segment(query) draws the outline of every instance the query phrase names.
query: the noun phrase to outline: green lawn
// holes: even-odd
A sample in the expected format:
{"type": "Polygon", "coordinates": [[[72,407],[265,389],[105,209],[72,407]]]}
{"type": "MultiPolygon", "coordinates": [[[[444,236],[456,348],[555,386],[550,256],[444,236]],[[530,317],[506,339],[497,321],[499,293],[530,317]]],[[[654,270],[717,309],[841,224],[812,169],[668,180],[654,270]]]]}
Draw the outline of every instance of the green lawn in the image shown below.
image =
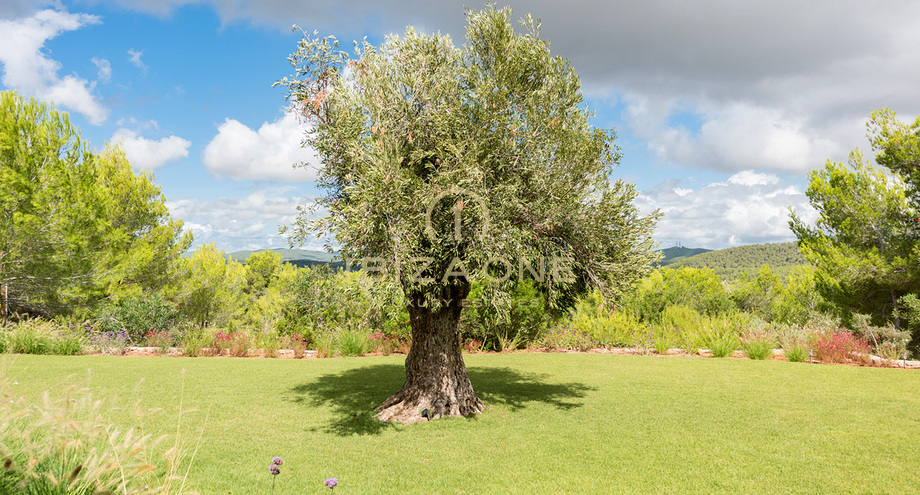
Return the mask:
{"type": "Polygon", "coordinates": [[[16,393],[37,399],[43,390],[59,388],[61,383],[84,383],[98,397],[113,397],[123,408],[107,410],[113,422],[131,426],[137,422],[133,405],[140,398],[144,407],[164,409],[143,419],[146,433],[174,433],[181,389],[185,388],[183,413],[182,438],[192,445],[203,427],[203,439],[190,476],[200,493],[268,493],[272,482],[267,468],[274,455],[285,459],[274,493],[324,493],[323,479],[335,476],[340,482],[335,493],[760,493],[920,493],[920,373],[914,371],[729,359],[672,358],[589,354],[497,354],[465,356],[474,387],[489,409],[479,417],[397,426],[375,422],[370,410],[402,385],[402,356],[297,360],[211,358],[7,356],[3,365],[16,393]]]}

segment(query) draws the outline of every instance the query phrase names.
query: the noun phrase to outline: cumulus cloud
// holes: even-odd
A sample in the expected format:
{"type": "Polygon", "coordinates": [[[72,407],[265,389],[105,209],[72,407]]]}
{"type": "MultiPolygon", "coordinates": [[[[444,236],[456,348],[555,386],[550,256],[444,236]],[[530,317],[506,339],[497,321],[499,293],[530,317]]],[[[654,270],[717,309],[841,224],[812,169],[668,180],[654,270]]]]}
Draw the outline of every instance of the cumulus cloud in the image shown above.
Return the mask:
{"type": "Polygon", "coordinates": [[[294,114],[286,113],[283,117],[271,123],[265,122],[256,131],[236,120],[227,118],[218,128],[218,134],[209,142],[204,151],[203,162],[210,172],[216,176],[237,179],[262,180],[284,182],[298,182],[315,180],[317,160],[313,151],[301,146],[304,130],[294,114]],[[294,164],[306,164],[303,168],[293,168],[294,164]]]}
{"type": "MultiPolygon", "coordinates": [[[[250,250],[287,247],[287,240],[277,233],[280,225],[292,225],[295,219],[298,205],[312,205],[312,200],[304,200],[294,194],[294,189],[290,187],[262,189],[241,198],[232,198],[226,197],[213,200],[185,199],[166,202],[172,216],[184,219],[185,227],[193,233],[195,246],[213,242],[229,252],[239,250],[250,250]]],[[[321,250],[325,241],[320,239],[312,239],[302,248],[321,250]]]]}
{"type": "MultiPolygon", "coordinates": [[[[652,123],[652,151],[675,165],[731,172],[754,168],[799,173],[829,158],[843,160],[856,141],[862,145],[863,124],[870,109],[887,105],[909,115],[920,113],[915,81],[920,80],[920,3],[909,0],[839,0],[743,2],[733,0],[665,1],[648,2],[644,0],[560,2],[556,0],[508,0],[518,17],[528,12],[543,20],[541,35],[552,42],[553,53],[568,57],[582,78],[588,95],[617,95],[663,103],[658,114],[627,113],[621,125],[638,129],[640,118],[652,123]],[[669,118],[679,111],[692,111],[700,117],[699,130],[670,125],[669,118]]],[[[449,33],[459,44],[465,35],[464,1],[450,0],[444,2],[392,1],[383,6],[376,0],[355,0],[344,4],[317,0],[279,0],[268,2],[245,0],[208,0],[225,23],[244,22],[286,29],[293,23],[346,39],[402,32],[407,24],[423,31],[449,33]]],[[[163,15],[194,0],[115,0],[128,8],[163,15]]]]}
{"type": "Polygon", "coordinates": [[[121,128],[116,131],[111,140],[112,143],[119,145],[123,148],[129,161],[135,169],[157,169],[169,161],[180,159],[188,156],[188,152],[191,142],[174,135],[157,140],[148,139],[140,136],[135,132],[125,128],[121,128]]]}
{"type": "Polygon", "coordinates": [[[45,43],[63,33],[101,22],[99,17],[85,14],[74,14],[52,10],[43,10],[34,13],[30,17],[14,19],[0,19],[0,62],[3,66],[3,75],[0,81],[9,88],[15,89],[27,96],[33,96],[81,114],[94,125],[100,125],[107,119],[109,111],[102,104],[99,98],[93,94],[94,84],[73,74],[62,77],[58,74],[61,69],[61,64],[47,56],[43,49],[45,43]]]}
{"type": "Polygon", "coordinates": [[[678,179],[665,180],[652,188],[641,193],[637,202],[640,209],[647,212],[660,208],[663,216],[658,225],[655,237],[664,248],[679,242],[685,246],[717,249],[739,245],[756,243],[793,241],[795,238],[788,226],[790,207],[795,209],[801,218],[807,222],[813,221],[816,215],[803,191],[787,183],[778,176],[750,171],[743,171],[729,176],[725,181],[710,183],[696,189],[682,188],[678,179]]]}
{"type": "Polygon", "coordinates": [[[646,96],[633,96],[627,99],[627,120],[630,130],[646,141],[649,151],[664,162],[697,168],[730,172],[754,168],[782,172],[802,172],[820,165],[828,158],[846,156],[846,150],[862,140],[858,136],[864,131],[860,120],[846,122],[852,126],[849,132],[837,132],[836,136],[849,136],[845,139],[835,140],[826,136],[824,132],[809,128],[801,117],[786,115],[783,110],[740,103],[721,105],[701,101],[695,108],[698,113],[693,115],[702,122],[696,129],[670,121],[678,106],[662,100],[651,104],[646,96]]]}

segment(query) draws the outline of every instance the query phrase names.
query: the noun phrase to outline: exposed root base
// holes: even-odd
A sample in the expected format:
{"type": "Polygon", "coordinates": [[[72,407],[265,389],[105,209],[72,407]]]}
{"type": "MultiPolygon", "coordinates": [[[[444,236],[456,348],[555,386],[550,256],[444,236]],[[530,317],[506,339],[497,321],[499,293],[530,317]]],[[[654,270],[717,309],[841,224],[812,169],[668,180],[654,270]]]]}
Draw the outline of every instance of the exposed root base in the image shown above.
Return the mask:
{"type": "Polygon", "coordinates": [[[401,391],[389,399],[376,409],[378,413],[374,416],[382,421],[395,422],[407,424],[447,417],[463,417],[484,412],[485,406],[477,397],[473,396],[461,401],[449,402],[442,400],[433,401],[428,397],[420,397],[416,394],[407,394],[401,391]],[[414,395],[414,400],[409,396],[414,395]]]}

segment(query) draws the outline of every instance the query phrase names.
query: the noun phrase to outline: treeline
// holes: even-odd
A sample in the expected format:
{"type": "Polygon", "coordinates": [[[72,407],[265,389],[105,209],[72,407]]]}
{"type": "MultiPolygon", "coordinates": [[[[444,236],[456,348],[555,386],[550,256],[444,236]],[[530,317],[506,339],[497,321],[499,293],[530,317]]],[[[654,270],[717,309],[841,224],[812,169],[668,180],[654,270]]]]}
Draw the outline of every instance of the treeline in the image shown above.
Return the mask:
{"type": "MultiPolygon", "coordinates": [[[[33,332],[59,336],[68,352],[87,348],[113,353],[133,344],[181,348],[188,355],[214,352],[244,355],[257,348],[272,356],[278,348],[316,349],[322,353],[360,354],[371,349],[389,352],[412,345],[407,303],[400,287],[386,278],[328,266],[296,267],[271,250],[253,253],[241,264],[209,244],[184,257],[192,238],[167,211],[164,198],[148,173],[134,173],[121,150],[112,146],[99,153],[90,152],[66,117],[49,107],[7,92],[0,94],[0,219],[0,283],[7,291],[6,308],[17,318],[16,330],[3,333],[0,349],[17,350],[41,340],[33,332]]],[[[824,173],[814,173],[808,194],[821,214],[817,229],[792,221],[808,262],[786,271],[782,268],[801,261],[793,244],[752,246],[708,253],[707,268],[686,266],[659,268],[615,300],[584,291],[550,302],[545,291],[531,279],[520,280],[509,292],[475,279],[461,315],[460,332],[468,350],[506,350],[519,348],[578,349],[600,346],[625,346],[662,352],[674,347],[691,352],[716,347],[722,350],[760,346],[818,349],[845,333],[889,358],[905,353],[920,324],[920,226],[915,188],[854,161],[850,169],[830,163],[824,173]],[[738,272],[720,276],[717,270],[720,255],[738,272]],[[842,214],[830,206],[863,200],[842,214]],[[781,267],[749,266],[767,259],[781,267]]]]}

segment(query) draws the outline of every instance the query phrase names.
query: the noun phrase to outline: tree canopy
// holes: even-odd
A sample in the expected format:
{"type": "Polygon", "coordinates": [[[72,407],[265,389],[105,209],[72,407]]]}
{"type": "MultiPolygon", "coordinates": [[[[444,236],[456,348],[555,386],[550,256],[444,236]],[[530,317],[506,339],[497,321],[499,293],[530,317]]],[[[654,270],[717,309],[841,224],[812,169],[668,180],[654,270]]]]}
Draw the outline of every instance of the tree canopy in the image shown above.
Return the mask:
{"type": "Polygon", "coordinates": [[[33,99],[24,99],[13,91],[0,92],[0,256],[0,283],[8,285],[11,311],[45,315],[70,313],[73,307],[91,302],[103,296],[161,288],[167,281],[169,267],[189,245],[192,236],[182,233],[182,222],[171,218],[165,205],[165,199],[148,172],[135,173],[120,148],[110,147],[97,154],[91,152],[65,114],[33,99]]]}
{"type": "Polygon", "coordinates": [[[650,262],[657,258],[651,237],[657,214],[641,215],[633,203],[637,193],[633,185],[610,177],[621,156],[612,131],[594,128],[589,122],[593,115],[584,105],[578,76],[567,60],[550,54],[548,42],[539,38],[540,22],[526,15],[522,20],[523,33],[513,30],[510,8],[467,11],[466,43],[457,48],[449,36],[421,34],[409,27],[402,37],[390,36],[379,46],[356,42],[353,57],[339,48],[336,38],[305,34],[291,60],[296,74],[277,82],[286,88],[294,108],[312,127],[305,140],[321,157],[320,182],[327,192],[317,203],[329,215],[312,221],[305,209],[292,228],[292,241],[297,242],[318,231],[332,233],[345,259],[361,262],[365,269],[397,280],[406,298],[413,329],[413,346],[407,361],[407,385],[386,403],[380,418],[407,420],[418,417],[424,407],[433,415],[466,414],[482,409],[468,384],[456,335],[462,300],[468,295],[472,278],[479,278],[508,291],[521,276],[539,281],[553,305],[564,306],[574,293],[592,284],[612,295],[623,293],[647,272],[650,262]]]}
{"type": "MultiPolygon", "coordinates": [[[[847,319],[855,312],[868,314],[881,324],[894,318],[896,327],[901,326],[898,317],[894,315],[901,297],[920,290],[920,248],[916,241],[916,221],[918,214],[916,207],[909,202],[900,170],[896,167],[889,170],[877,168],[865,162],[860,152],[856,150],[851,153],[847,164],[828,161],[823,169],[810,172],[806,194],[819,215],[815,226],[808,225],[793,211],[790,224],[803,255],[816,267],[817,286],[827,300],[834,303],[847,319]]],[[[880,145],[886,142],[880,134],[870,135],[870,140],[880,145]]],[[[886,163],[885,155],[880,155],[880,163],[886,163]]]]}

